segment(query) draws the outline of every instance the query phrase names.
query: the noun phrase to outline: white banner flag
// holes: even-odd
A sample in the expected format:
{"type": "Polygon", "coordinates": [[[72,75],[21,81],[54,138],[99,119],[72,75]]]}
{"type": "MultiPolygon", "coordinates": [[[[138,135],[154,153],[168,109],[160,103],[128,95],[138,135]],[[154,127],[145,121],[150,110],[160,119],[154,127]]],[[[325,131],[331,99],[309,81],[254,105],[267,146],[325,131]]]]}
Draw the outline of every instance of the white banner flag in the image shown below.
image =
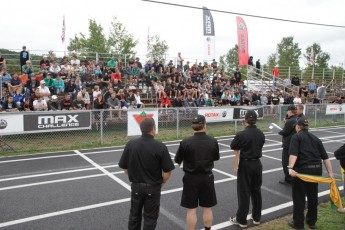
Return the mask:
{"type": "Polygon", "coordinates": [[[130,136],[136,136],[141,135],[140,125],[141,121],[145,119],[146,118],[152,118],[155,120],[156,132],[157,135],[158,131],[158,110],[154,111],[146,110],[128,110],[127,114],[128,118],[128,122],[127,125],[128,130],[127,135],[130,136]]]}

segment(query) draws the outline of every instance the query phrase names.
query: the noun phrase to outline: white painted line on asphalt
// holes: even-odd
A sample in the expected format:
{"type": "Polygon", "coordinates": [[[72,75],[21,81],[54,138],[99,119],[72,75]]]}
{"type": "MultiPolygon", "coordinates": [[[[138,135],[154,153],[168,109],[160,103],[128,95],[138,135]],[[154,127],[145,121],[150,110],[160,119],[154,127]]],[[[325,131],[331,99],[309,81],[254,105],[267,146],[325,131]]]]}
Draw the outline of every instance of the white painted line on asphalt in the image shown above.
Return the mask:
{"type": "Polygon", "coordinates": [[[282,144],[282,141],[278,141],[270,139],[267,139],[265,138],[266,141],[269,141],[277,143],[282,144]]]}
{"type": "Polygon", "coordinates": [[[328,133],[339,134],[344,134],[340,132],[337,132],[326,130],[316,130],[319,131],[328,133]]]}
{"type": "Polygon", "coordinates": [[[279,161],[283,161],[281,159],[273,157],[266,155],[261,155],[264,157],[272,159],[279,161]]]}
{"type": "Polygon", "coordinates": [[[231,178],[238,178],[234,175],[232,175],[223,171],[219,170],[215,168],[212,169],[212,170],[221,174],[227,176],[231,178]]]}
{"type": "Polygon", "coordinates": [[[279,192],[276,190],[271,189],[263,185],[262,184],[261,189],[273,194],[288,200],[291,200],[292,198],[293,197],[284,194],[280,192],[279,192]]]}
{"type": "Polygon", "coordinates": [[[230,148],[230,146],[225,144],[221,143],[218,142],[218,146],[219,145],[230,148]]]}
{"type": "Polygon", "coordinates": [[[52,217],[57,216],[69,214],[71,213],[83,211],[97,208],[118,204],[130,201],[130,198],[127,198],[123,199],[107,202],[80,207],[76,208],[68,209],[60,211],[43,214],[16,220],[0,223],[0,228],[6,227],[10,226],[24,223],[33,221],[52,217]]]}
{"type": "Polygon", "coordinates": [[[114,175],[112,174],[101,166],[77,150],[74,151],[74,152],[91,164],[98,169],[115,181],[121,185],[129,191],[131,191],[131,189],[130,185],[129,185],[114,175]]]}
{"type": "MultiPolygon", "coordinates": [[[[291,201],[284,203],[279,205],[262,210],[262,216],[287,208],[293,206],[293,202],[291,201]]],[[[230,221],[226,221],[212,226],[212,229],[215,230],[219,230],[227,227],[232,226],[232,223],[228,222],[230,221]]],[[[320,192],[318,193],[318,197],[324,196],[330,193],[330,190],[325,190],[327,191],[320,192]]],[[[247,221],[248,220],[251,218],[251,214],[250,213],[247,217],[247,221]]],[[[340,190],[344,189],[342,185],[340,188],[339,186],[339,190],[340,190]]],[[[230,212],[229,215],[230,217],[230,212]]]]}
{"type": "MultiPolygon", "coordinates": [[[[16,180],[32,178],[48,176],[55,175],[70,173],[86,171],[94,170],[98,170],[97,169],[93,167],[91,168],[87,168],[72,170],[61,171],[49,173],[36,174],[24,176],[14,177],[2,179],[0,179],[0,182],[16,180]]],[[[109,168],[116,167],[119,165],[111,165],[107,166],[104,166],[104,168],[109,168]]]]}
{"type": "MultiPolygon", "coordinates": [[[[92,175],[76,177],[62,179],[54,180],[40,182],[32,183],[18,185],[5,187],[0,188],[0,191],[12,190],[13,189],[23,188],[37,186],[50,184],[64,182],[79,180],[92,178],[96,177],[107,176],[104,174],[96,174],[92,175]]],[[[122,171],[113,173],[114,174],[120,174],[124,172],[122,171]]]]}
{"type": "Polygon", "coordinates": [[[44,159],[57,158],[64,157],[77,156],[76,154],[70,153],[72,154],[68,154],[53,156],[40,157],[28,158],[18,159],[12,160],[0,161],[0,164],[7,163],[18,162],[22,161],[26,161],[39,160],[44,159]]]}

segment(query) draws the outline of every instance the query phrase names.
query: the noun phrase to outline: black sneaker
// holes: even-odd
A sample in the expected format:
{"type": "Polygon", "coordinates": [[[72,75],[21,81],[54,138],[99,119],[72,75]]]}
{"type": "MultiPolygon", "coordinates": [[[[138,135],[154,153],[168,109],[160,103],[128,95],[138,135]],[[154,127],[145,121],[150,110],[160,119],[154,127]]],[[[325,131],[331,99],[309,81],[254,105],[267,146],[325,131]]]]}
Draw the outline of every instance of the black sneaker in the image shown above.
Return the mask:
{"type": "Polygon", "coordinates": [[[304,227],[300,228],[296,226],[295,225],[293,221],[289,221],[288,224],[291,228],[298,230],[304,230],[304,227]]]}
{"type": "Polygon", "coordinates": [[[229,219],[230,223],[234,224],[232,225],[237,225],[242,228],[246,228],[247,227],[246,223],[245,225],[241,224],[237,221],[236,217],[230,217],[229,219]]]}
{"type": "Polygon", "coordinates": [[[251,219],[253,222],[253,224],[257,226],[260,225],[260,221],[255,221],[252,216],[251,219]]]}
{"type": "Polygon", "coordinates": [[[291,185],[291,182],[284,180],[280,180],[279,183],[285,185],[291,185]]]}

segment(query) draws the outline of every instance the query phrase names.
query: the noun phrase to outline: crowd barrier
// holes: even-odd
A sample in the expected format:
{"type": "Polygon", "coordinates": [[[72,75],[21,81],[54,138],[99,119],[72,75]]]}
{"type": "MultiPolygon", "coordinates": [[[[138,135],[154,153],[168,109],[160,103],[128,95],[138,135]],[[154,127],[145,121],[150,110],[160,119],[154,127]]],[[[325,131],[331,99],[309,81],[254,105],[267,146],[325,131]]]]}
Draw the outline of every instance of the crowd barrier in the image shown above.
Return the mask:
{"type": "MultiPolygon", "coordinates": [[[[277,105],[275,106],[258,106],[250,107],[246,106],[238,107],[233,106],[190,108],[155,108],[145,109],[111,110],[55,111],[9,113],[0,113],[0,145],[1,151],[32,152],[50,151],[87,148],[118,145],[122,145],[140,134],[139,123],[144,117],[153,117],[156,121],[157,139],[163,141],[180,140],[192,134],[191,121],[196,114],[204,114],[207,120],[207,133],[213,136],[228,136],[244,129],[241,121],[248,109],[254,109],[257,113],[259,118],[257,125],[262,131],[269,131],[268,127],[272,122],[283,127],[288,105],[277,105]]],[[[306,104],[304,112],[308,119],[311,128],[315,127],[341,125],[345,125],[345,105],[335,104],[306,104]]]]}

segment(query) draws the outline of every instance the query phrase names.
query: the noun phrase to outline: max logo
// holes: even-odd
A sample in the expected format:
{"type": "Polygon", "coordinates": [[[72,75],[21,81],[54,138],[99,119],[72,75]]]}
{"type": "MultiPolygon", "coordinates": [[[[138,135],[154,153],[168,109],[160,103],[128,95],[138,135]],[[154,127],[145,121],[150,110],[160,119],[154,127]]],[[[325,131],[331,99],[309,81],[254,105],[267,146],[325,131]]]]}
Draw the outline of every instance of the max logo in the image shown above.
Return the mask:
{"type": "Polygon", "coordinates": [[[74,123],[72,122],[78,123],[79,121],[77,119],[78,115],[58,115],[54,116],[39,116],[38,119],[38,124],[50,124],[67,123],[74,123]]]}
{"type": "Polygon", "coordinates": [[[146,114],[144,111],[140,114],[133,115],[133,116],[136,121],[139,126],[141,122],[146,118],[152,118],[154,114],[146,114]]]}

